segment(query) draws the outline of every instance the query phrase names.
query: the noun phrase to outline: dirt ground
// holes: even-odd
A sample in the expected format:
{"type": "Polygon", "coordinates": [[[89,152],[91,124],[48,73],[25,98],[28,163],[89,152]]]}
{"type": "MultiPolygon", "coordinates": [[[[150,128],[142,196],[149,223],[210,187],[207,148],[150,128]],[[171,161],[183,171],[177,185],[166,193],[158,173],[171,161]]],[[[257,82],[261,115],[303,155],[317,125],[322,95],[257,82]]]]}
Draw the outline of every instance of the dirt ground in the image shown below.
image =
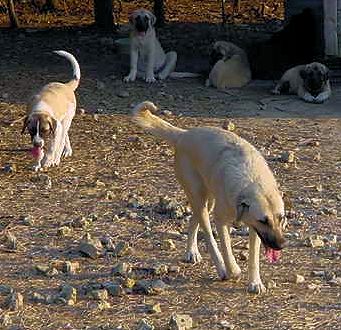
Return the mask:
{"type": "MultiPolygon", "coordinates": [[[[339,329],[341,288],[330,278],[341,277],[340,261],[341,141],[341,86],[334,84],[332,98],[325,105],[312,105],[303,103],[293,96],[274,97],[269,92],[274,82],[257,80],[244,89],[223,93],[203,87],[203,78],[146,85],[142,82],[124,85],[121,78],[127,72],[126,60],[115,55],[111,48],[101,43],[101,35],[95,31],[81,30],[62,30],[46,31],[25,30],[17,32],[0,31],[0,168],[12,165],[16,171],[9,173],[0,170],[0,224],[2,229],[0,283],[9,285],[24,295],[24,310],[8,313],[17,329],[113,329],[120,324],[135,330],[139,319],[146,318],[158,329],[166,329],[170,317],[174,312],[192,315],[196,330],[224,329],[222,320],[239,329],[339,329]],[[221,126],[230,121],[236,125],[236,132],[259,148],[264,154],[292,205],[288,204],[289,227],[288,232],[289,245],[278,264],[268,265],[262,256],[261,276],[269,288],[267,294],[255,296],[246,293],[246,262],[244,256],[247,237],[234,235],[235,253],[244,274],[240,282],[219,282],[202,238],[199,247],[204,257],[202,264],[190,265],[183,262],[188,218],[172,219],[154,212],[159,198],[166,195],[185,206],[186,201],[172,171],[173,153],[169,146],[146,135],[129,120],[129,112],[135,103],[148,99],[154,101],[163,110],[172,111],[167,120],[182,127],[205,125],[221,126]],[[67,49],[75,54],[81,64],[82,78],[78,91],[78,109],[85,109],[85,114],[77,114],[70,129],[74,155],[46,173],[48,178],[31,171],[32,161],[25,151],[29,148],[29,137],[20,135],[21,123],[10,127],[5,123],[24,114],[24,102],[40,85],[55,80],[67,81],[71,69],[65,61],[49,53],[52,49],[67,49]],[[35,303],[28,298],[33,292],[54,293],[62,283],[68,283],[79,289],[90,282],[103,283],[114,279],[110,272],[116,261],[130,262],[134,267],[148,266],[155,262],[180,267],[180,272],[160,276],[170,286],[166,292],[151,297],[133,293],[109,298],[110,308],[100,311],[88,297],[81,296],[74,306],[35,303]],[[56,232],[60,226],[82,216],[94,216],[98,218],[87,230],[94,237],[112,236],[114,242],[125,241],[131,245],[130,254],[117,258],[107,256],[93,259],[83,257],[73,251],[86,231],[75,228],[71,237],[59,237],[56,232]],[[80,268],[76,275],[59,274],[50,278],[35,274],[32,269],[36,264],[47,264],[54,260],[78,260],[80,268]],[[19,247],[14,252],[6,249],[5,228],[17,237],[19,247]],[[315,248],[307,246],[306,240],[313,235],[321,235],[326,241],[325,247],[315,248]],[[292,163],[283,163],[276,160],[281,153],[294,150],[297,159],[292,163]],[[145,313],[145,303],[161,303],[162,313],[150,315],[145,313]],[[142,207],[136,209],[126,206],[131,194],[143,200],[142,207]],[[160,250],[160,244],[166,239],[174,239],[176,250],[160,250]],[[31,226],[23,226],[20,216],[32,215],[36,223],[31,226]],[[291,278],[297,274],[305,276],[305,283],[297,284],[291,278]],[[329,235],[337,235],[337,242],[331,243],[329,235]],[[324,271],[323,276],[317,276],[313,271],[324,271]],[[45,185],[49,178],[52,185],[45,185]]],[[[8,312],[2,309],[1,316],[8,312]]]]}

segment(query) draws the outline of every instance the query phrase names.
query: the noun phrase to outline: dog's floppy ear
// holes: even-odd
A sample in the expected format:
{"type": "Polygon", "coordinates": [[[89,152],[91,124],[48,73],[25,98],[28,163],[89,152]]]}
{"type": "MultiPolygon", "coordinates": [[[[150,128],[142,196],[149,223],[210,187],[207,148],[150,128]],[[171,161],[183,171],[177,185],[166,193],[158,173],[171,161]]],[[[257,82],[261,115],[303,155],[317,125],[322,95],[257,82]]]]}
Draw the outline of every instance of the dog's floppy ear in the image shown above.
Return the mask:
{"type": "Polygon", "coordinates": [[[22,129],[21,134],[24,134],[27,127],[29,121],[29,117],[27,115],[24,119],[24,121],[22,129]]]}
{"type": "Polygon", "coordinates": [[[57,120],[51,117],[49,117],[49,124],[52,135],[53,133],[54,135],[57,127],[57,120]]]}
{"type": "Polygon", "coordinates": [[[149,13],[150,21],[151,26],[154,27],[156,23],[156,17],[153,13],[149,13]]]}
{"type": "Polygon", "coordinates": [[[299,72],[299,74],[302,79],[306,79],[307,75],[307,73],[305,69],[301,69],[299,72]]]}
{"type": "Polygon", "coordinates": [[[251,204],[247,201],[248,200],[242,199],[238,201],[237,206],[237,213],[236,220],[237,222],[241,221],[242,218],[246,211],[247,213],[251,204]]]}

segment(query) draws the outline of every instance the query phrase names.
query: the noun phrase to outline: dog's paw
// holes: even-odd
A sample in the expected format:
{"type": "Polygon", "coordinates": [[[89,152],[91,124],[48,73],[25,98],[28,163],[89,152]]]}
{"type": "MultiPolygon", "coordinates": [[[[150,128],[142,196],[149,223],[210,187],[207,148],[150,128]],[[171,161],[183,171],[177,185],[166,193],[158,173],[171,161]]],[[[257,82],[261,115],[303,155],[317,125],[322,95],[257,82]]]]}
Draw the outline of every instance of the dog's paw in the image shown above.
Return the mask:
{"type": "Polygon", "coordinates": [[[160,80],[165,80],[168,76],[162,73],[161,73],[159,74],[158,74],[157,78],[160,80]]]}
{"type": "Polygon", "coordinates": [[[67,158],[67,157],[71,157],[73,152],[71,146],[70,148],[64,147],[62,155],[62,157],[67,158]]]}
{"type": "Polygon", "coordinates": [[[134,82],[136,79],[136,75],[133,75],[129,74],[128,76],[124,77],[123,81],[127,83],[128,82],[134,82]]]}
{"type": "Polygon", "coordinates": [[[280,95],[281,93],[280,94],[280,89],[277,87],[275,87],[275,88],[271,90],[271,93],[274,95],[280,95]]]}
{"type": "Polygon", "coordinates": [[[248,293],[257,294],[265,293],[266,292],[266,288],[260,280],[258,281],[254,281],[249,283],[247,289],[248,293]]]}
{"type": "Polygon", "coordinates": [[[156,81],[155,77],[153,76],[148,76],[150,77],[146,77],[145,81],[148,83],[155,83],[156,81]]]}
{"type": "Polygon", "coordinates": [[[321,93],[317,96],[315,98],[314,103],[316,103],[320,104],[326,101],[329,97],[330,96],[328,92],[323,92],[321,93]]]}
{"type": "Polygon", "coordinates": [[[228,278],[231,279],[236,280],[238,281],[241,277],[241,270],[239,266],[237,264],[233,269],[229,270],[228,274],[228,278]]]}
{"type": "Polygon", "coordinates": [[[202,257],[199,251],[188,251],[185,256],[185,261],[189,263],[195,264],[198,263],[202,261],[202,257]]]}
{"type": "Polygon", "coordinates": [[[302,98],[305,102],[311,103],[315,103],[315,99],[311,94],[307,93],[305,93],[302,98]]]}

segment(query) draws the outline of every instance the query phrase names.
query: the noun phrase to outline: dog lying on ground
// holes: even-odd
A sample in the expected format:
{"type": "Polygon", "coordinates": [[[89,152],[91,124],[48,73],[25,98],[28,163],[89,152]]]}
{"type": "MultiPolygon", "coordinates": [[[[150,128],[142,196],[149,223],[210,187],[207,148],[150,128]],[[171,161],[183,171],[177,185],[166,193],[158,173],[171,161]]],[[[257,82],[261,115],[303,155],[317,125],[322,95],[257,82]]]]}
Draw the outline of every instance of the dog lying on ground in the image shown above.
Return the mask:
{"type": "Polygon", "coordinates": [[[67,52],[62,50],[53,52],[64,57],[71,62],[73,70],[73,78],[67,83],[52,82],[43,87],[38,93],[34,95],[27,107],[27,115],[24,120],[24,124],[22,130],[22,135],[27,129],[30,134],[33,146],[31,152],[37,163],[33,169],[38,170],[44,167],[48,167],[59,164],[62,156],[67,157],[72,155],[72,150],[68,133],[76,108],[76,100],[74,92],[79,85],[80,77],[80,68],[78,63],[74,56],[67,52]],[[51,140],[48,147],[46,155],[44,152],[48,139],[51,140]]]}
{"type": "Polygon", "coordinates": [[[165,53],[158,39],[157,38],[154,26],[156,22],[156,16],[149,11],[144,9],[135,10],[130,16],[129,21],[133,28],[130,37],[130,70],[129,75],[124,78],[124,82],[131,82],[136,80],[136,78],[144,78],[146,82],[151,83],[155,82],[156,78],[162,80],[166,79],[167,77],[178,78],[185,78],[198,77],[199,75],[194,73],[180,72],[174,72],[177,60],[177,53],[173,51],[165,53]]]}
{"type": "Polygon", "coordinates": [[[254,293],[264,292],[265,288],[261,280],[259,270],[259,254],[261,241],[265,247],[266,255],[271,261],[276,261],[285,242],[283,233],[286,223],[283,200],[273,175],[264,158],[251,144],[233,133],[218,128],[206,127],[194,128],[187,130],[175,127],[153,114],[157,109],[153,103],[147,101],[137,105],[133,111],[133,120],[146,131],[170,143],[175,149],[175,172],[180,183],[183,187],[192,208],[193,214],[190,222],[187,246],[186,260],[194,263],[202,260],[197,245],[197,236],[199,225],[204,230],[209,251],[221,279],[234,278],[240,278],[241,272],[232,251],[229,229],[233,222],[243,222],[250,228],[249,244],[250,248],[248,268],[248,274],[249,278],[248,291],[254,293]],[[209,213],[213,208],[218,234],[221,242],[222,256],[219,250],[210,225],[209,213]]]}
{"type": "Polygon", "coordinates": [[[216,41],[213,46],[210,55],[210,62],[211,70],[209,74],[209,77],[206,81],[206,86],[213,86],[221,90],[229,88],[240,88],[247,84],[251,79],[251,72],[246,52],[231,42],[216,41]]]}
{"type": "Polygon", "coordinates": [[[284,94],[282,93],[296,94],[305,101],[311,103],[322,103],[328,99],[331,94],[331,90],[329,78],[329,69],[324,65],[318,62],[314,62],[309,64],[296,66],[286,71],[272,92],[275,94],[284,94]]]}

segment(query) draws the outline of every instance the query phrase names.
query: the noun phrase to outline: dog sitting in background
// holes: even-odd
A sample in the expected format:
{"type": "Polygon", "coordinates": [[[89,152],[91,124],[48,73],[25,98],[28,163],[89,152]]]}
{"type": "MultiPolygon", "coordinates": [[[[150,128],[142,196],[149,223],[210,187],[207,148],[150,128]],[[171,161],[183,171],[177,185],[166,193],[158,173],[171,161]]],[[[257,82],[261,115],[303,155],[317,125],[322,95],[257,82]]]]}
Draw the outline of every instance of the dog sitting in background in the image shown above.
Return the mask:
{"type": "Polygon", "coordinates": [[[223,90],[229,88],[240,88],[247,84],[251,79],[251,72],[247,56],[244,50],[243,50],[231,42],[216,41],[213,46],[210,55],[210,65],[211,69],[209,77],[206,81],[206,86],[213,86],[220,90],[223,90]]]}
{"type": "Polygon", "coordinates": [[[144,78],[146,82],[151,83],[155,82],[156,78],[162,80],[166,79],[167,77],[178,78],[187,78],[198,77],[199,75],[194,73],[180,72],[174,72],[177,61],[177,53],[173,51],[165,53],[158,39],[157,38],[154,26],[156,22],[156,16],[149,11],[144,9],[135,10],[130,16],[129,21],[133,28],[130,37],[130,72],[124,79],[125,82],[131,82],[136,80],[136,78],[144,78]]]}
{"type": "Polygon", "coordinates": [[[76,110],[76,100],[74,92],[79,85],[80,77],[80,69],[77,60],[68,52],[59,50],[53,52],[64,57],[71,62],[73,70],[73,78],[67,83],[52,82],[46,85],[32,98],[27,107],[27,113],[22,130],[22,134],[25,132],[26,128],[31,136],[33,147],[31,151],[32,156],[36,159],[37,163],[33,169],[38,170],[44,167],[48,167],[59,164],[62,156],[67,157],[72,155],[72,150],[68,133],[73,118],[76,110]],[[48,139],[51,139],[46,155],[44,152],[48,139]]]}
{"type": "Polygon", "coordinates": [[[329,69],[324,65],[318,62],[314,62],[309,64],[296,66],[286,71],[271,93],[276,94],[284,94],[282,93],[296,94],[305,101],[311,103],[322,103],[328,99],[331,94],[331,90],[329,78],[329,69]]]}

